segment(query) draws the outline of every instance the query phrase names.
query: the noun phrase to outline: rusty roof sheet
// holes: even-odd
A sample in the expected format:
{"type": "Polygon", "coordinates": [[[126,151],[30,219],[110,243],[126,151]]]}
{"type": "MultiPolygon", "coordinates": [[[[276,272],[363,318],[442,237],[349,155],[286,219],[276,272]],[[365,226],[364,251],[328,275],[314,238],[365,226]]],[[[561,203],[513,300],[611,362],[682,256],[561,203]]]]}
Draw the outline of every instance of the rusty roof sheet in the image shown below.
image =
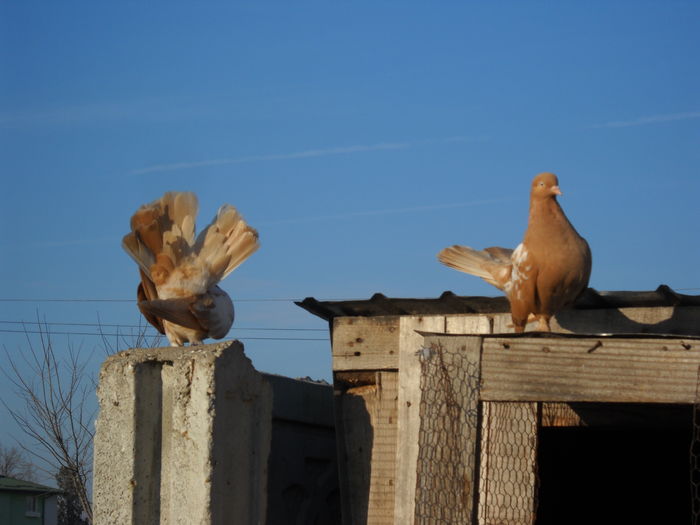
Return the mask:
{"type": "MultiPolygon", "coordinates": [[[[509,306],[506,297],[457,296],[450,291],[446,291],[437,298],[389,298],[380,293],[375,294],[368,300],[319,301],[311,297],[295,303],[320,318],[330,321],[336,317],[351,316],[360,316],[364,317],[394,315],[438,315],[484,313],[502,313],[509,312],[509,306]]],[[[677,293],[666,285],[661,285],[654,291],[600,291],[590,288],[578,299],[573,308],[578,309],[594,309],[634,307],[700,306],[700,295],[689,295],[677,293]]]]}

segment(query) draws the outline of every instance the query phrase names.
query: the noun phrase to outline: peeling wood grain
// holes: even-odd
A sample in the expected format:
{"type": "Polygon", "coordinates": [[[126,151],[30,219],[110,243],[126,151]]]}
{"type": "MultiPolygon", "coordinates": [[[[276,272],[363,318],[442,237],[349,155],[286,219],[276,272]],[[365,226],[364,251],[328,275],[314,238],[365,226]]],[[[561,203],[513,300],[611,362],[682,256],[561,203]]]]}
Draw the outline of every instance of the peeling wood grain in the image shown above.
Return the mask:
{"type": "Polygon", "coordinates": [[[700,343],[696,340],[670,339],[600,338],[554,339],[528,338],[493,338],[484,340],[482,368],[482,400],[586,402],[685,403],[694,403],[697,379],[697,368],[700,364],[700,343]]]}
{"type": "Polygon", "coordinates": [[[399,362],[399,317],[393,316],[368,318],[358,317],[346,317],[336,318],[333,323],[332,341],[333,371],[346,370],[370,370],[397,369],[399,362]]]}

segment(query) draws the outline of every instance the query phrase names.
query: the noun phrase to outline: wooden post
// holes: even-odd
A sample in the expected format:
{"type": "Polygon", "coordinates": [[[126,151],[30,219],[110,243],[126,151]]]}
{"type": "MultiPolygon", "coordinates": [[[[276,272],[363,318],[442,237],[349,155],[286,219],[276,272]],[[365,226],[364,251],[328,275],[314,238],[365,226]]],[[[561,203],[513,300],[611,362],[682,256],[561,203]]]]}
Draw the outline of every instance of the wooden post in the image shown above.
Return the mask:
{"type": "Polygon", "coordinates": [[[342,513],[344,525],[367,524],[394,524],[396,473],[399,342],[399,317],[392,316],[369,318],[338,318],[334,320],[332,339],[334,377],[336,433],[338,449],[342,513]]]}
{"type": "MultiPolygon", "coordinates": [[[[504,523],[516,525],[533,524],[536,493],[536,457],[538,424],[537,403],[482,402],[481,437],[479,451],[479,482],[478,513],[479,523],[485,525],[498,525],[504,523]]],[[[447,333],[458,334],[490,333],[495,320],[502,329],[511,331],[512,327],[506,325],[510,314],[499,314],[494,321],[485,316],[453,316],[447,318],[447,333]]]]}
{"type": "Polygon", "coordinates": [[[391,371],[377,371],[350,375],[336,372],[336,434],[338,439],[341,479],[342,516],[344,525],[375,524],[394,524],[394,499],[396,452],[396,408],[398,392],[398,373],[391,371]],[[339,392],[339,386],[357,384],[339,392]]]}
{"type": "Polygon", "coordinates": [[[477,336],[454,337],[437,335],[424,338],[426,349],[422,355],[421,392],[421,421],[418,458],[415,521],[422,524],[455,523],[465,524],[473,521],[477,479],[476,456],[477,452],[479,385],[479,357],[481,346],[481,338],[477,336]]]}
{"type": "Polygon", "coordinates": [[[421,366],[418,354],[423,346],[423,337],[417,331],[445,332],[445,316],[413,317],[405,316],[400,318],[399,369],[398,426],[397,470],[395,525],[410,525],[414,524],[416,487],[416,471],[419,451],[420,409],[421,393],[420,388],[421,366]]]}

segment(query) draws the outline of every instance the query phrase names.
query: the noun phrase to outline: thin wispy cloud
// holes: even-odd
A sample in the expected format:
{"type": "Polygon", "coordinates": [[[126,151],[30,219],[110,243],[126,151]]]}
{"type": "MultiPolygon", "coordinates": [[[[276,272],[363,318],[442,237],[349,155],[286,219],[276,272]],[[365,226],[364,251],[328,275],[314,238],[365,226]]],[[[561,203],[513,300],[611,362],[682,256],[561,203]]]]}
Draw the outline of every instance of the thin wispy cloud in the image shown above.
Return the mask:
{"type": "Polygon", "coordinates": [[[262,222],[258,225],[273,225],[323,221],[338,219],[396,214],[403,214],[423,212],[455,208],[461,208],[502,203],[515,201],[516,197],[503,197],[504,198],[468,201],[464,202],[448,203],[410,207],[398,208],[390,208],[371,210],[347,212],[343,213],[317,216],[293,218],[262,222]]]}
{"type": "Polygon", "coordinates": [[[667,114],[641,117],[636,119],[624,121],[612,121],[607,123],[591,126],[595,128],[617,128],[648,125],[683,120],[696,119],[700,118],[700,111],[696,111],[694,112],[690,112],[667,114]]]}
{"type": "Polygon", "coordinates": [[[271,154],[207,160],[162,164],[132,170],[129,174],[140,175],[161,172],[192,169],[226,165],[311,158],[389,150],[404,150],[415,146],[438,143],[463,142],[470,142],[478,140],[472,137],[459,136],[434,139],[424,139],[416,141],[400,142],[386,142],[369,145],[358,145],[313,149],[283,154],[271,154]]]}
{"type": "Polygon", "coordinates": [[[27,244],[28,247],[43,248],[62,248],[78,246],[82,246],[100,244],[117,244],[122,240],[117,237],[102,237],[100,238],[70,239],[38,241],[27,244]]]}
{"type": "Polygon", "coordinates": [[[28,109],[11,112],[0,112],[0,128],[24,128],[54,126],[93,125],[129,121],[166,122],[202,116],[210,113],[185,98],[169,97],[159,97],[157,98],[145,98],[134,100],[108,101],[69,106],[62,106],[28,109]]]}

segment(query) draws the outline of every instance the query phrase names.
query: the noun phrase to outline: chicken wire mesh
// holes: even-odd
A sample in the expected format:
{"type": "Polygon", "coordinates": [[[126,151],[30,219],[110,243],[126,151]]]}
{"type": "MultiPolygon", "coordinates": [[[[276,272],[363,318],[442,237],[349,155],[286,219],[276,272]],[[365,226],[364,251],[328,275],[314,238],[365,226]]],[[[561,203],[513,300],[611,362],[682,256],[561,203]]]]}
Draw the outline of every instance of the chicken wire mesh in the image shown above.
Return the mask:
{"type": "Polygon", "coordinates": [[[535,445],[538,413],[535,403],[483,403],[480,410],[479,400],[480,378],[479,352],[468,352],[465,346],[435,343],[419,352],[421,367],[421,392],[419,446],[417,473],[415,519],[416,524],[456,524],[479,523],[491,525],[533,523],[536,497],[535,445]]]}
{"type": "Polygon", "coordinates": [[[479,475],[480,479],[478,516],[479,522],[487,525],[516,524],[534,524],[537,501],[537,490],[538,484],[536,456],[538,424],[538,409],[536,403],[487,402],[482,404],[482,431],[479,475]]]}
{"type": "Polygon", "coordinates": [[[477,434],[479,375],[478,353],[476,359],[463,352],[449,350],[438,344],[422,350],[420,354],[421,370],[421,391],[419,445],[419,453],[417,470],[416,507],[415,514],[417,524],[443,524],[470,523],[472,519],[474,494],[475,447],[477,434]]]}

